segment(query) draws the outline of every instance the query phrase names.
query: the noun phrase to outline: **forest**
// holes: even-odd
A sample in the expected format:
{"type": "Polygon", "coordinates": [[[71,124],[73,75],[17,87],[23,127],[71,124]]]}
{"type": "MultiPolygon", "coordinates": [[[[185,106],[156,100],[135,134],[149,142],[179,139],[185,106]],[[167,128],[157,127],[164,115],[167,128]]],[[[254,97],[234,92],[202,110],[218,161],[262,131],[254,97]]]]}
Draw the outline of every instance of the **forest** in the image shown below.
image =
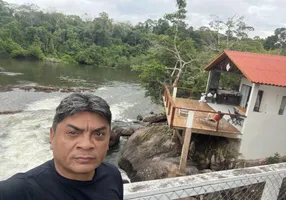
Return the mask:
{"type": "MultiPolygon", "coordinates": [[[[143,85],[147,90],[147,95],[151,96],[154,100],[158,99],[163,83],[174,84],[187,88],[193,88],[193,93],[199,95],[200,91],[204,90],[208,74],[201,69],[224,50],[230,50],[281,55],[286,55],[286,28],[280,27],[273,31],[273,35],[264,39],[258,36],[250,38],[248,33],[256,29],[245,22],[244,17],[235,14],[226,20],[222,20],[217,16],[213,16],[208,26],[203,26],[196,29],[191,25],[187,23],[187,0],[176,0],[177,11],[173,13],[167,13],[159,19],[151,19],[135,24],[128,22],[119,22],[111,19],[107,13],[103,12],[93,19],[85,18],[75,15],[67,15],[57,12],[49,12],[41,10],[38,6],[33,4],[23,5],[10,4],[4,1],[0,0],[0,58],[43,60],[87,65],[94,67],[127,68],[137,71],[143,85]]],[[[225,86],[231,85],[236,81],[231,77],[223,77],[222,82],[225,86]]]]}

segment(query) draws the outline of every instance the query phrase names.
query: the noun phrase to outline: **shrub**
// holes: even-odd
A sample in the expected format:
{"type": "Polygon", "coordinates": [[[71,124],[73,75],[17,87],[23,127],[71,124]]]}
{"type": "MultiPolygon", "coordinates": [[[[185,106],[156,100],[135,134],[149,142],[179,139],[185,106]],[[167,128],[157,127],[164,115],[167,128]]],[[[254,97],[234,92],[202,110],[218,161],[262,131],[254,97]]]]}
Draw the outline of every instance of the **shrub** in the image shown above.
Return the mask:
{"type": "Polygon", "coordinates": [[[274,156],[271,156],[266,159],[267,163],[267,164],[271,164],[280,163],[281,161],[281,157],[279,153],[275,153],[274,156]]]}

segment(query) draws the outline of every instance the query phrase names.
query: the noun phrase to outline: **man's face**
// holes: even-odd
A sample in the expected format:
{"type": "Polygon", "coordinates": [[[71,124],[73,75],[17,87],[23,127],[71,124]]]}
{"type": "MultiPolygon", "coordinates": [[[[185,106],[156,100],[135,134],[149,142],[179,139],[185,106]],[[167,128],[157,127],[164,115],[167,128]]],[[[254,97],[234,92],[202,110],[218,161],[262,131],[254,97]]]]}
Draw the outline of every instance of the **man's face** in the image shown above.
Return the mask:
{"type": "Polygon", "coordinates": [[[62,122],[58,124],[55,133],[52,128],[50,131],[51,149],[53,152],[56,169],[61,175],[67,178],[77,180],[83,180],[87,179],[91,180],[94,174],[94,170],[101,164],[105,157],[109,146],[110,131],[110,127],[107,121],[101,115],[89,112],[79,112],[72,116],[66,117],[62,122]]]}

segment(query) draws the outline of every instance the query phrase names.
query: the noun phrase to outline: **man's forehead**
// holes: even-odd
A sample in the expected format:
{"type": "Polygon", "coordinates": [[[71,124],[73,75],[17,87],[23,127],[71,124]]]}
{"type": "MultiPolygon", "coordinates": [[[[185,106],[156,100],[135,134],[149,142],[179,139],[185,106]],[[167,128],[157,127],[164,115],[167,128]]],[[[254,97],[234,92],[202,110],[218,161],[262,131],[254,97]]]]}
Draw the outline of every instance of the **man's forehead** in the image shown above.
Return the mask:
{"type": "Polygon", "coordinates": [[[67,120],[71,119],[72,120],[94,120],[99,121],[104,120],[108,122],[108,121],[102,114],[94,112],[83,111],[81,112],[76,112],[76,113],[72,115],[66,116],[65,121],[67,118],[67,120]]]}
{"type": "Polygon", "coordinates": [[[69,124],[64,125],[69,128],[72,128],[76,130],[83,131],[90,131],[99,130],[97,131],[102,130],[109,130],[109,126],[104,124],[103,125],[99,125],[95,126],[87,124],[85,126],[81,125],[69,124]]]}
{"type": "Polygon", "coordinates": [[[89,115],[85,115],[77,114],[69,116],[67,116],[62,122],[58,123],[66,126],[69,124],[71,124],[77,126],[104,126],[109,127],[110,126],[107,120],[102,116],[98,114],[94,113],[95,115],[96,116],[89,115]]]}

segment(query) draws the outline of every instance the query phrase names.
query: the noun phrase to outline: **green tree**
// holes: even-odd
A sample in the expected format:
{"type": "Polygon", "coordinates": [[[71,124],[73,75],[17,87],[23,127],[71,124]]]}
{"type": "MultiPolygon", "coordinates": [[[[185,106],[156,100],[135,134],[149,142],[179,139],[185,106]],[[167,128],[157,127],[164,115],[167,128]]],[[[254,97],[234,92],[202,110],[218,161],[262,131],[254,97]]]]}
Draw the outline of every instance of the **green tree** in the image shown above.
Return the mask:
{"type": "Polygon", "coordinates": [[[286,28],[277,28],[274,33],[274,35],[270,36],[265,40],[264,47],[267,50],[273,50],[277,49],[278,50],[277,53],[279,55],[286,55],[286,28]]]}

